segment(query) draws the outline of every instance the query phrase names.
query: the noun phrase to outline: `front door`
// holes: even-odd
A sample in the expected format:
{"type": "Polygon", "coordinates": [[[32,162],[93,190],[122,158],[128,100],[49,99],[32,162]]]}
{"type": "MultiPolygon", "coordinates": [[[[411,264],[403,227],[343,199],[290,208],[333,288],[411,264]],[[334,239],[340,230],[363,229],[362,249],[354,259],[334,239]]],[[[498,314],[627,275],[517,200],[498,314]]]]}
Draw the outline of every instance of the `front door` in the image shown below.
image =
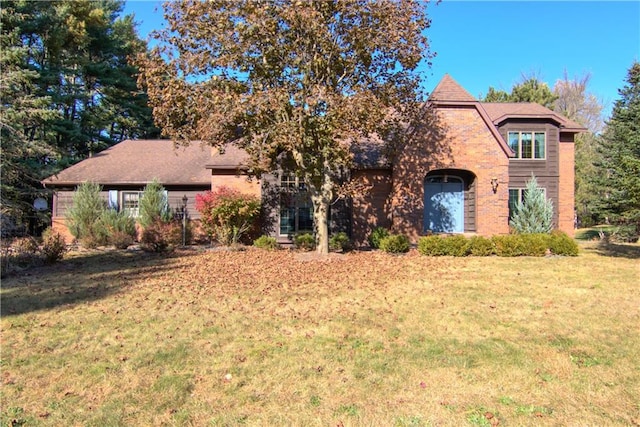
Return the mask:
{"type": "Polygon", "coordinates": [[[425,181],[425,197],[424,204],[425,208],[424,223],[424,231],[431,231],[437,233],[460,233],[464,232],[464,186],[462,180],[456,177],[446,176],[444,177],[428,177],[425,181]]]}

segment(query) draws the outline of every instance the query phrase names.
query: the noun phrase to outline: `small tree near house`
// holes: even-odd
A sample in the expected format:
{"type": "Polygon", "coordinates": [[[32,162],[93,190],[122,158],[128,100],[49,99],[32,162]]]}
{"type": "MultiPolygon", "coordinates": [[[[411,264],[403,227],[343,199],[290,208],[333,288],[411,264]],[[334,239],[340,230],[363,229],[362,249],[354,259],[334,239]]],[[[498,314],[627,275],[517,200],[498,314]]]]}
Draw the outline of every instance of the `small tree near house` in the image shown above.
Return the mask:
{"type": "Polygon", "coordinates": [[[532,178],[527,183],[524,193],[523,200],[517,203],[513,217],[510,221],[510,225],[516,233],[524,234],[543,233],[551,233],[553,226],[552,222],[553,218],[553,203],[545,197],[545,192],[538,186],[536,178],[532,174],[532,178]]]}
{"type": "Polygon", "coordinates": [[[260,200],[255,196],[244,194],[234,189],[222,185],[214,191],[208,191],[203,194],[196,195],[196,209],[201,215],[201,223],[204,229],[211,239],[215,239],[220,243],[226,245],[238,243],[244,234],[251,230],[260,214],[260,200]]]}

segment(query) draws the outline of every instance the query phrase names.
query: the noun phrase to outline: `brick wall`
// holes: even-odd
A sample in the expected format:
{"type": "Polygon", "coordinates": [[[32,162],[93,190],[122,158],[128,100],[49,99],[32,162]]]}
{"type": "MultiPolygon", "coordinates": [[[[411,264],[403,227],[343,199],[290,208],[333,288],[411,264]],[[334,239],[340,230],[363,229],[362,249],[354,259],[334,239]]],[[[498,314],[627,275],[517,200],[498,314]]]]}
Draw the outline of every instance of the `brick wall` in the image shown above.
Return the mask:
{"type": "Polygon", "coordinates": [[[558,206],[558,228],[573,237],[574,233],[574,214],[575,200],[574,191],[575,169],[575,165],[574,142],[560,142],[559,157],[559,183],[558,206]]]}
{"type": "Polygon", "coordinates": [[[352,197],[352,240],[356,246],[368,245],[367,239],[372,230],[378,226],[387,228],[391,228],[391,222],[389,206],[389,195],[392,189],[391,174],[391,170],[366,170],[362,171],[354,171],[351,178],[363,186],[364,190],[352,197]]]}
{"type": "Polygon", "coordinates": [[[445,169],[469,171],[475,178],[475,213],[476,232],[483,235],[504,234],[508,232],[508,157],[488,127],[493,125],[487,124],[473,105],[461,107],[439,107],[437,116],[432,118],[424,131],[402,149],[394,165],[391,205],[394,232],[406,233],[415,241],[423,232],[424,204],[424,179],[429,172],[445,169]],[[499,183],[497,193],[493,192],[491,181],[494,177],[499,183]]]}
{"type": "Polygon", "coordinates": [[[251,194],[260,197],[261,193],[261,189],[260,180],[255,178],[250,178],[245,175],[238,174],[234,171],[228,171],[225,170],[221,171],[213,171],[211,183],[211,190],[214,191],[221,186],[225,186],[236,189],[242,193],[251,194]]]}

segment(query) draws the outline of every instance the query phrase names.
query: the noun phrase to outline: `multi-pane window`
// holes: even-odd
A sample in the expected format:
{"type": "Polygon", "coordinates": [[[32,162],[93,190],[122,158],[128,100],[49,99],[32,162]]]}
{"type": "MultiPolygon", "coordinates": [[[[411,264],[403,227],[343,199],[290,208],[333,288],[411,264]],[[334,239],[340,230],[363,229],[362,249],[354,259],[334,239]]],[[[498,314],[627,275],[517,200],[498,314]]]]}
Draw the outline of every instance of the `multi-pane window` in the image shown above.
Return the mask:
{"type": "MultiPolygon", "coordinates": [[[[526,194],[526,189],[522,188],[509,188],[509,199],[508,203],[509,209],[509,220],[511,220],[515,212],[517,204],[524,202],[525,192],[526,194]]],[[[546,189],[540,187],[540,189],[546,196],[546,189]]]]}
{"type": "Polygon", "coordinates": [[[141,192],[122,192],[122,211],[126,212],[128,216],[135,218],[139,217],[139,203],[141,195],[141,192]]]}
{"type": "Polygon", "coordinates": [[[282,175],[280,182],[281,186],[280,203],[280,235],[289,235],[301,232],[313,231],[312,203],[303,181],[292,175],[282,175]]]}
{"type": "Polygon", "coordinates": [[[545,159],[546,153],[546,136],[545,132],[508,132],[508,141],[510,148],[514,151],[516,159],[545,159]]]}

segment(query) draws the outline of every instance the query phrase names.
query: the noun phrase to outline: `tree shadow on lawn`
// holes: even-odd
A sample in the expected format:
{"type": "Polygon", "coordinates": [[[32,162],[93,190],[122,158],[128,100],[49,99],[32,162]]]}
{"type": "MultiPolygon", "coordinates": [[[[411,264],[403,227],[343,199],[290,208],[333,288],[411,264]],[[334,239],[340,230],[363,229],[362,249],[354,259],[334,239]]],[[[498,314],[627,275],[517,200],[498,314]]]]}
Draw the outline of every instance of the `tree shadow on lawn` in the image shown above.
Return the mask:
{"type": "Polygon", "coordinates": [[[36,267],[2,279],[0,312],[0,316],[4,317],[69,305],[98,300],[122,291],[141,278],[151,278],[171,269],[177,260],[187,256],[197,255],[196,251],[183,251],[165,254],[148,253],[139,251],[92,251],[75,255],[52,265],[36,267]]]}
{"type": "Polygon", "coordinates": [[[640,245],[636,244],[621,244],[601,242],[589,249],[595,252],[596,254],[609,257],[615,257],[633,259],[640,259],[640,245]]]}

